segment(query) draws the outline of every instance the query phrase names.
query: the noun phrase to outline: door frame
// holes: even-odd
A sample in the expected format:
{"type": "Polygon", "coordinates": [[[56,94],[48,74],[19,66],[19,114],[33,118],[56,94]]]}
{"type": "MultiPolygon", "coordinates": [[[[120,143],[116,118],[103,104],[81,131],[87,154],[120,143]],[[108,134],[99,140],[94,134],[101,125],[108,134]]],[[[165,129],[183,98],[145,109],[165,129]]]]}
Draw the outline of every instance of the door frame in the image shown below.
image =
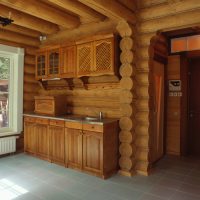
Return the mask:
{"type": "Polygon", "coordinates": [[[189,135],[189,100],[188,96],[189,92],[189,76],[190,62],[192,59],[196,59],[199,58],[200,60],[200,50],[195,50],[197,51],[191,51],[180,53],[181,57],[181,66],[180,75],[182,83],[182,89],[181,108],[180,110],[181,114],[181,119],[180,133],[180,154],[181,156],[185,156],[188,155],[189,151],[189,139],[188,141],[189,135]],[[186,105],[187,105],[186,110],[187,113],[186,118],[183,117],[185,106],[186,105]],[[183,127],[183,125],[186,121],[186,127],[183,127]]]}

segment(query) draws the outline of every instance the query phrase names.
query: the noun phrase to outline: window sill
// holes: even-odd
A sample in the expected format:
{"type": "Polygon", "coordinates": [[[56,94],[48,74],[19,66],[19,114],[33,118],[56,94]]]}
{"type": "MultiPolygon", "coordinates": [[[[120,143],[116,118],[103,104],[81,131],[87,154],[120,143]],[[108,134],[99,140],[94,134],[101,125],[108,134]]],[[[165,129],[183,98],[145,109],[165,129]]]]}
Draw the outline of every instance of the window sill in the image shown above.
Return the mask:
{"type": "Polygon", "coordinates": [[[0,138],[3,137],[12,136],[16,136],[21,134],[21,133],[9,131],[10,132],[0,132],[0,138]]]}

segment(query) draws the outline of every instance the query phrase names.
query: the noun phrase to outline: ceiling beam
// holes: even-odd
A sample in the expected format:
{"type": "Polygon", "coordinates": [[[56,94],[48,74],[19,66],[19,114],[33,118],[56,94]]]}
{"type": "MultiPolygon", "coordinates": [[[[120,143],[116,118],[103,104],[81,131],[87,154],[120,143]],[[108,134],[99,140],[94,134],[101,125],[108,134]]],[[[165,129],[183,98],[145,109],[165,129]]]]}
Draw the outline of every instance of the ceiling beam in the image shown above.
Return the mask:
{"type": "Polygon", "coordinates": [[[76,14],[79,16],[94,22],[95,21],[100,21],[106,18],[105,17],[105,16],[99,13],[87,6],[77,1],[67,0],[46,0],[51,3],[59,6],[76,14]]]}
{"type": "Polygon", "coordinates": [[[73,42],[77,40],[82,39],[88,36],[91,36],[96,34],[111,33],[116,31],[117,22],[116,21],[106,20],[108,21],[90,23],[88,24],[82,25],[75,29],[61,31],[56,34],[54,34],[47,36],[47,40],[46,40],[42,42],[42,46],[45,46],[53,44],[60,44],[70,42],[68,43],[73,42]]]}
{"type": "Polygon", "coordinates": [[[136,20],[135,15],[132,11],[124,6],[120,3],[115,0],[77,0],[80,2],[90,7],[104,15],[112,19],[122,20],[123,19],[129,22],[130,23],[134,24],[136,20]]]}
{"type": "Polygon", "coordinates": [[[11,13],[11,19],[15,20],[14,21],[13,23],[20,26],[38,31],[42,33],[48,34],[57,33],[55,32],[59,31],[59,27],[56,25],[46,21],[40,19],[27,14],[21,12],[13,9],[6,6],[0,5],[0,10],[1,16],[8,17],[10,11],[11,13]]]}
{"type": "Polygon", "coordinates": [[[39,38],[39,37],[41,34],[40,32],[32,30],[33,29],[30,29],[20,26],[13,24],[11,24],[7,26],[0,26],[0,28],[3,32],[3,30],[7,30],[18,33],[28,36],[32,37],[39,38]]]}
{"type": "Polygon", "coordinates": [[[0,4],[6,5],[7,6],[18,10],[22,12],[27,13],[34,16],[50,22],[61,26],[67,28],[72,28],[77,27],[80,23],[80,22],[79,18],[74,16],[67,13],[42,2],[34,0],[0,0],[0,4]]]}

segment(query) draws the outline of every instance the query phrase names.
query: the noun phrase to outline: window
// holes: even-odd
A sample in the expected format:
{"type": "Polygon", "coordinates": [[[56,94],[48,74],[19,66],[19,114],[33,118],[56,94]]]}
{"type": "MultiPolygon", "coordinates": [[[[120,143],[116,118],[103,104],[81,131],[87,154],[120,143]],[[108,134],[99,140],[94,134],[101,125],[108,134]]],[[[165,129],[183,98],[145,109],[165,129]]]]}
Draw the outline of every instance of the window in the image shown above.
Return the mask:
{"type": "Polygon", "coordinates": [[[192,35],[194,36],[189,36],[185,37],[175,38],[171,39],[171,53],[181,52],[183,51],[187,51],[200,50],[200,35],[192,35]]]}
{"type": "Polygon", "coordinates": [[[24,57],[24,53],[23,49],[2,45],[0,45],[0,136],[20,133],[22,130],[22,119],[23,99],[23,69],[24,57]]]}

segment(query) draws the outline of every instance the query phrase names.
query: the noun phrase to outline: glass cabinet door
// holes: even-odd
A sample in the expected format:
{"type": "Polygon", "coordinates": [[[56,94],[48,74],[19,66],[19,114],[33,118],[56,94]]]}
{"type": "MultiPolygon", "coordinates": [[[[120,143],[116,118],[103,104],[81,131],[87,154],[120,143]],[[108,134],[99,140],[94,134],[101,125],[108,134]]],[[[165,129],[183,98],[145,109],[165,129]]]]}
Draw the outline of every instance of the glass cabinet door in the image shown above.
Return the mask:
{"type": "Polygon", "coordinates": [[[49,58],[48,73],[50,75],[55,75],[59,74],[59,53],[58,51],[54,52],[56,51],[52,52],[49,53],[49,58]]]}
{"type": "Polygon", "coordinates": [[[45,63],[46,58],[45,60],[45,55],[38,55],[37,58],[37,76],[45,76],[45,69],[46,61],[45,63]]]}

